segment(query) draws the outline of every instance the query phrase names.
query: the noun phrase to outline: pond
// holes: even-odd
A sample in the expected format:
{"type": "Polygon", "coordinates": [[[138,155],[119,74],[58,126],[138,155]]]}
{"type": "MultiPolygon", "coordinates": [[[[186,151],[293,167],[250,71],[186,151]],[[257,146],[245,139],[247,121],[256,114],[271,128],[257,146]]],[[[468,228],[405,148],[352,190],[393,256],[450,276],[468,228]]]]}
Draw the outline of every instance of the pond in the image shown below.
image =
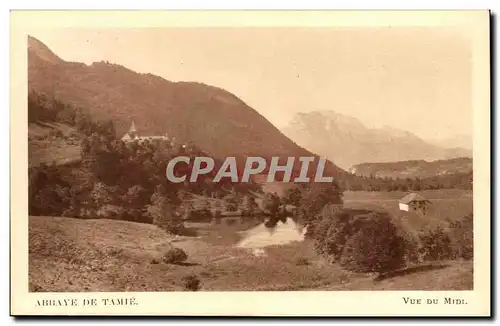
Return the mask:
{"type": "Polygon", "coordinates": [[[290,218],[287,218],[285,223],[280,222],[273,228],[268,228],[262,223],[255,227],[245,231],[240,232],[242,239],[236,243],[236,247],[243,248],[263,248],[269,246],[286,244],[295,241],[303,241],[306,228],[301,227],[290,218]]]}

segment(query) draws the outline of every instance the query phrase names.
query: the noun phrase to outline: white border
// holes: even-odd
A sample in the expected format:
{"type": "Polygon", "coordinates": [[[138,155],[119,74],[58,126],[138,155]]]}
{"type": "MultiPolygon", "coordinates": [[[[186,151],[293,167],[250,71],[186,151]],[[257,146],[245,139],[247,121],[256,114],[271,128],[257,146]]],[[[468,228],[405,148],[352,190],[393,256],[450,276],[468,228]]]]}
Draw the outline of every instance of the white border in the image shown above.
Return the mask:
{"type": "MultiPolygon", "coordinates": [[[[211,1],[209,5],[202,1],[185,0],[177,4],[168,3],[169,7],[158,6],[154,1],[146,0],[140,1],[141,6],[137,7],[138,1],[123,0],[119,3],[106,4],[101,1],[78,1],[66,2],[49,0],[43,2],[43,9],[59,8],[78,9],[166,9],[170,8],[177,9],[183,8],[188,9],[243,9],[247,8],[260,9],[269,9],[273,8],[288,9],[296,8],[309,9],[395,9],[485,9],[489,8],[499,13],[499,1],[487,1],[483,0],[471,1],[429,1],[425,0],[400,2],[394,1],[377,1],[376,5],[371,1],[347,1],[343,3],[335,3],[335,6],[325,6],[325,2],[316,0],[302,1],[287,1],[285,5],[272,4],[268,1],[257,0],[251,1],[239,1],[237,5],[231,1],[211,1]]],[[[3,10],[0,18],[2,31],[1,38],[6,46],[1,52],[4,65],[4,71],[9,71],[9,59],[8,41],[9,37],[8,16],[8,10],[3,10]]],[[[0,144],[6,153],[9,148],[9,110],[0,110],[0,120],[4,124],[1,129],[4,133],[0,140],[0,144]]],[[[40,2],[32,1],[5,1],[0,4],[2,10],[4,6],[9,8],[28,9],[40,8],[40,2]]],[[[5,208],[9,207],[9,192],[8,183],[9,175],[5,172],[1,198],[5,208]]],[[[8,101],[9,95],[8,89],[9,81],[8,73],[2,79],[3,86],[0,90],[4,92],[2,98],[7,108],[9,107],[8,101]]],[[[9,167],[7,159],[2,159],[0,163],[4,167],[4,171],[8,171],[9,167]]],[[[3,296],[4,303],[4,307],[8,307],[8,296],[3,296]]],[[[8,250],[4,250],[4,259],[8,259],[8,250]]],[[[4,279],[8,277],[9,272],[8,267],[5,271],[4,279]]],[[[498,193],[495,197],[495,201],[499,201],[498,193]]],[[[7,235],[3,239],[8,239],[9,233],[4,231],[7,235]]],[[[7,224],[2,230],[8,230],[7,224]]],[[[494,91],[498,91],[498,83],[494,91]]],[[[455,321],[454,324],[462,324],[455,321]]],[[[5,218],[3,223],[7,223],[5,218]]]]}

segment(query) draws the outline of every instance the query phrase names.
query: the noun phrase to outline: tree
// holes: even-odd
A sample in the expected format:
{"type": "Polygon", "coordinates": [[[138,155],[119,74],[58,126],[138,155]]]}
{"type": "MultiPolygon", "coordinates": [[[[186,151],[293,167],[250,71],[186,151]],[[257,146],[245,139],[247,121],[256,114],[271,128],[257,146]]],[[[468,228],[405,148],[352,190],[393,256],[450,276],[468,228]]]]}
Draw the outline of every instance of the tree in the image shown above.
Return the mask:
{"type": "Polygon", "coordinates": [[[63,180],[61,169],[55,165],[49,166],[42,164],[39,167],[30,167],[28,171],[29,179],[28,191],[29,197],[29,211],[30,215],[60,215],[69,208],[71,198],[69,184],[63,180]]]}
{"type": "Polygon", "coordinates": [[[240,199],[237,193],[235,192],[231,192],[231,193],[227,195],[223,198],[225,202],[225,207],[227,211],[229,211],[233,212],[238,210],[239,202],[240,204],[240,199]]]}
{"type": "Polygon", "coordinates": [[[474,254],[473,245],[474,245],[473,224],[473,213],[467,215],[460,220],[452,222],[449,227],[450,233],[451,243],[454,259],[464,259],[469,260],[473,258],[474,254]]]}
{"type": "Polygon", "coordinates": [[[204,211],[210,211],[211,209],[211,202],[209,198],[204,197],[199,200],[201,200],[200,209],[204,211]]]}
{"type": "Polygon", "coordinates": [[[255,201],[255,199],[254,197],[250,195],[247,195],[243,197],[242,206],[243,214],[247,216],[253,216],[255,212],[258,208],[258,206],[255,201]]]}
{"type": "Polygon", "coordinates": [[[75,124],[77,128],[77,131],[85,135],[89,136],[92,134],[93,130],[92,123],[91,119],[88,114],[86,114],[80,111],[77,111],[75,117],[75,124]]]}
{"type": "Polygon", "coordinates": [[[280,197],[275,193],[265,193],[265,194],[262,200],[262,204],[264,212],[269,216],[268,220],[265,222],[266,227],[275,227],[278,222],[281,218],[279,212],[280,214],[280,204],[281,206],[280,197]]]}
{"type": "Polygon", "coordinates": [[[59,195],[55,193],[53,189],[49,187],[43,187],[33,196],[30,202],[30,214],[35,215],[60,215],[65,209],[67,205],[59,195]]]}
{"type": "Polygon", "coordinates": [[[223,205],[221,201],[222,200],[215,200],[214,203],[214,210],[215,212],[219,212],[219,215],[222,210],[223,206],[223,205]]]}
{"type": "Polygon", "coordinates": [[[330,260],[335,261],[339,259],[339,258],[347,237],[344,230],[350,216],[346,213],[338,213],[332,216],[325,216],[315,225],[314,242],[314,248],[316,252],[324,256],[330,260]]]}
{"type": "Polygon", "coordinates": [[[114,124],[112,120],[106,120],[104,121],[100,121],[96,122],[95,127],[97,131],[97,133],[105,137],[105,139],[109,141],[114,140],[116,136],[114,124]]]}
{"type": "Polygon", "coordinates": [[[125,199],[126,203],[135,207],[140,207],[144,206],[147,202],[147,192],[145,188],[143,186],[139,185],[134,185],[128,189],[125,195],[125,199]]]}
{"type": "Polygon", "coordinates": [[[201,199],[200,197],[200,202],[198,208],[196,209],[193,208],[189,213],[189,216],[190,220],[199,221],[211,221],[212,217],[211,204],[210,200],[208,198],[202,197],[201,199]]]}
{"type": "Polygon", "coordinates": [[[445,231],[443,227],[438,226],[433,229],[429,229],[424,231],[420,233],[420,240],[421,246],[420,250],[423,260],[426,261],[444,260],[452,258],[452,253],[451,240],[449,236],[445,231]]]}
{"type": "Polygon", "coordinates": [[[65,108],[57,113],[56,117],[55,118],[56,121],[72,125],[76,124],[75,123],[76,112],[69,106],[65,106],[65,108]]]}
{"type": "Polygon", "coordinates": [[[407,264],[415,263],[419,263],[421,262],[421,258],[419,254],[419,240],[417,235],[411,232],[401,232],[404,243],[405,251],[404,259],[407,264]]]}
{"type": "Polygon", "coordinates": [[[101,182],[96,182],[98,183],[95,183],[91,193],[91,197],[96,207],[100,207],[106,204],[107,204],[111,203],[113,199],[110,190],[106,185],[101,182]]]}
{"type": "Polygon", "coordinates": [[[192,274],[193,275],[186,275],[182,277],[182,283],[185,291],[197,291],[200,289],[200,285],[201,281],[200,280],[197,276],[192,274]]]}
{"type": "Polygon", "coordinates": [[[184,227],[183,223],[181,219],[175,212],[168,198],[165,196],[155,192],[152,196],[151,200],[151,204],[146,207],[147,214],[152,218],[153,224],[165,230],[170,233],[176,234],[180,234],[184,231],[184,227]]]}
{"type": "Polygon", "coordinates": [[[163,261],[168,264],[178,264],[182,263],[186,260],[187,260],[188,256],[187,254],[183,249],[174,247],[170,249],[166,252],[162,258],[163,261]]]}
{"type": "Polygon", "coordinates": [[[296,206],[299,206],[301,201],[302,195],[302,190],[298,187],[294,187],[287,189],[285,192],[284,199],[284,203],[296,206]]]}
{"type": "Polygon", "coordinates": [[[182,213],[183,219],[187,219],[191,218],[192,213],[195,211],[195,208],[191,200],[186,200],[182,202],[180,211],[181,215],[182,213]]]}
{"type": "Polygon", "coordinates": [[[412,185],[411,187],[413,191],[420,191],[422,187],[421,186],[421,181],[418,177],[416,178],[412,181],[412,185]]]}
{"type": "Polygon", "coordinates": [[[372,211],[364,209],[343,209],[339,211],[325,209],[320,215],[322,217],[316,225],[314,236],[314,248],[316,252],[331,261],[338,261],[345,269],[361,272],[380,272],[398,268],[403,265],[405,256],[405,241],[387,213],[372,211]]]}
{"type": "Polygon", "coordinates": [[[332,184],[328,183],[316,183],[311,185],[304,191],[300,201],[299,212],[299,217],[304,225],[307,225],[307,237],[313,237],[315,224],[319,222],[319,214],[326,205],[329,204],[342,205],[342,192],[335,182],[332,184]]]}
{"type": "Polygon", "coordinates": [[[264,196],[262,204],[263,206],[264,211],[265,211],[272,216],[274,216],[278,214],[280,205],[280,197],[275,193],[266,193],[264,196]]]}
{"type": "Polygon", "coordinates": [[[345,243],[340,261],[340,265],[346,269],[358,272],[385,272],[401,268],[404,264],[404,240],[399,235],[396,227],[388,214],[372,213],[364,217],[358,228],[350,238],[345,243]]]}

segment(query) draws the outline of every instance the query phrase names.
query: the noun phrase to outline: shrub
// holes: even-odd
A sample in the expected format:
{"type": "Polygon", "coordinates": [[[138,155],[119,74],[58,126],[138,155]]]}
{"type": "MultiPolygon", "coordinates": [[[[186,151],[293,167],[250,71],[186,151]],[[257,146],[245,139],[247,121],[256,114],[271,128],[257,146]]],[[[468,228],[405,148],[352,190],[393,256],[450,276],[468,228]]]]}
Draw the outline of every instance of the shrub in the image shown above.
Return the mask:
{"type": "Polygon", "coordinates": [[[238,210],[239,202],[240,204],[240,199],[236,193],[230,193],[224,197],[225,205],[225,210],[229,212],[234,212],[238,210]]]}
{"type": "Polygon", "coordinates": [[[468,260],[473,259],[473,215],[469,214],[462,219],[458,221],[452,222],[449,229],[452,251],[453,258],[458,259],[464,259],[468,260]]]}
{"type": "Polygon", "coordinates": [[[274,220],[269,218],[265,220],[264,225],[267,228],[272,228],[276,227],[276,223],[273,221],[274,220]]]}
{"type": "Polygon", "coordinates": [[[165,223],[160,227],[163,229],[167,232],[172,234],[179,235],[188,235],[190,234],[184,225],[185,224],[181,221],[174,220],[167,223],[165,223]]]}
{"type": "Polygon", "coordinates": [[[242,215],[245,216],[253,216],[259,209],[258,205],[256,204],[255,199],[253,196],[247,195],[243,197],[242,206],[242,215]]]}
{"type": "Polygon", "coordinates": [[[39,166],[29,168],[28,172],[29,180],[28,190],[29,196],[28,202],[30,215],[49,215],[60,216],[65,210],[69,208],[71,197],[69,190],[70,190],[68,182],[64,180],[64,172],[60,167],[53,165],[52,167],[42,164],[39,166]]]}
{"type": "Polygon", "coordinates": [[[157,196],[150,205],[146,206],[146,210],[147,216],[149,216],[153,223],[153,224],[169,233],[176,234],[182,234],[185,232],[185,228],[183,222],[181,218],[175,214],[174,210],[169,200],[165,197],[157,196]]]}
{"type": "Polygon", "coordinates": [[[314,246],[317,253],[327,256],[331,260],[338,261],[342,254],[344,245],[349,238],[359,229],[359,225],[362,218],[357,216],[369,214],[372,211],[366,210],[344,209],[341,211],[324,210],[321,215],[322,219],[316,225],[314,236],[315,241],[314,246]]]}
{"type": "Polygon", "coordinates": [[[451,259],[453,257],[452,252],[451,241],[449,236],[441,226],[421,232],[420,236],[420,247],[419,251],[421,256],[424,261],[430,261],[451,259]]]}
{"type": "Polygon", "coordinates": [[[178,264],[184,262],[188,257],[185,251],[180,248],[173,248],[168,251],[167,251],[163,257],[163,261],[166,263],[171,264],[178,264]]]}
{"type": "Polygon", "coordinates": [[[280,207],[280,197],[275,193],[265,193],[263,198],[262,199],[262,203],[263,209],[265,212],[271,216],[275,216],[278,214],[280,207]]]}
{"type": "Polygon", "coordinates": [[[413,234],[408,232],[404,232],[402,236],[404,243],[404,259],[406,263],[419,263],[421,262],[421,258],[419,254],[419,245],[418,237],[413,234]]]}
{"type": "Polygon", "coordinates": [[[189,291],[197,291],[200,289],[200,285],[201,281],[199,279],[196,275],[187,275],[182,278],[182,282],[183,284],[184,290],[189,291]]]}
{"type": "Polygon", "coordinates": [[[111,187],[108,186],[102,182],[96,182],[93,187],[90,195],[92,199],[92,200],[97,207],[100,207],[104,205],[111,204],[113,201],[113,196],[111,187]]]}
{"type": "Polygon", "coordinates": [[[345,242],[340,259],[340,265],[349,270],[357,272],[385,272],[397,269],[403,266],[404,262],[404,239],[398,235],[398,231],[388,214],[374,213],[369,214],[357,217],[352,223],[354,234],[345,242]]]}
{"type": "Polygon", "coordinates": [[[147,192],[143,186],[139,185],[135,185],[131,187],[130,187],[125,194],[121,196],[121,200],[125,203],[132,207],[137,209],[140,208],[144,207],[147,203],[148,201],[147,192]]]}
{"type": "Polygon", "coordinates": [[[298,266],[302,266],[309,265],[309,262],[307,258],[303,257],[298,257],[295,262],[296,265],[298,266]]]}
{"type": "Polygon", "coordinates": [[[359,272],[384,272],[401,267],[404,263],[407,245],[405,241],[387,213],[383,212],[377,212],[364,209],[335,209],[324,209],[319,215],[321,219],[316,225],[314,235],[314,248],[316,252],[324,256],[331,261],[337,261],[346,269],[359,272]]]}
{"type": "MultiPolygon", "coordinates": [[[[326,217],[322,219],[316,225],[316,231],[314,234],[314,250],[319,254],[327,254],[328,250],[326,250],[326,246],[325,243],[328,233],[330,227],[334,222],[329,218],[326,217]]],[[[309,225],[308,228],[309,230],[309,225]]]]}
{"type": "Polygon", "coordinates": [[[310,185],[302,191],[300,200],[299,201],[299,205],[298,214],[303,221],[304,225],[308,225],[306,237],[310,238],[314,238],[314,233],[316,228],[316,224],[321,221],[320,215],[326,205],[342,205],[342,192],[336,183],[332,184],[328,183],[315,183],[310,185]]]}

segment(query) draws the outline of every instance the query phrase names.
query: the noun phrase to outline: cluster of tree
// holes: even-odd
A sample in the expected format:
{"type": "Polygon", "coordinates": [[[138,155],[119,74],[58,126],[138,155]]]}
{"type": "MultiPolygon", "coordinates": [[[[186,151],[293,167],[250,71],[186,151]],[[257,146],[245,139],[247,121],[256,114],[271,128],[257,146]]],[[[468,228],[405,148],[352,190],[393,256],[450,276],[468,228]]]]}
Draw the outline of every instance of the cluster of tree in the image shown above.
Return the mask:
{"type": "MultiPolygon", "coordinates": [[[[161,140],[157,140],[127,143],[117,140],[114,126],[111,121],[93,121],[88,115],[76,114],[73,121],[66,121],[75,125],[81,141],[81,163],[76,167],[49,165],[42,165],[29,168],[29,211],[31,215],[47,215],[92,218],[98,217],[113,218],[156,224],[171,232],[182,233],[181,210],[185,194],[196,194],[211,198],[224,198],[227,210],[235,210],[242,209],[249,213],[256,205],[253,195],[249,196],[251,192],[261,192],[260,186],[254,183],[232,183],[230,179],[217,183],[211,182],[210,175],[203,178],[198,178],[198,182],[172,183],[165,176],[165,169],[169,160],[176,156],[206,156],[194,146],[184,146],[161,140]]],[[[62,122],[58,117],[67,107],[54,100],[55,106],[48,105],[46,96],[30,93],[30,112],[41,113],[30,118],[34,121],[51,121],[62,122]]],[[[184,166],[185,171],[190,171],[191,166],[184,166]]]]}
{"type": "Polygon", "coordinates": [[[287,189],[282,197],[274,193],[266,193],[263,199],[263,204],[264,212],[268,217],[266,224],[267,227],[273,227],[279,222],[285,222],[287,217],[290,217],[302,225],[307,225],[307,232],[306,236],[312,237],[314,233],[315,227],[319,220],[321,211],[328,205],[338,206],[342,206],[342,191],[336,182],[331,183],[301,183],[287,189]]]}
{"type": "Polygon", "coordinates": [[[109,139],[115,139],[115,131],[113,123],[109,120],[97,121],[93,121],[88,113],[82,109],[62,102],[52,97],[31,90],[28,94],[28,123],[54,123],[54,122],[67,124],[76,127],[78,134],[89,137],[94,134],[107,137],[109,139]]]}
{"type": "Polygon", "coordinates": [[[346,269],[358,272],[384,272],[394,270],[403,266],[406,248],[404,239],[399,232],[388,213],[365,210],[352,210],[344,209],[332,214],[324,214],[321,220],[317,225],[314,236],[314,242],[315,250],[326,257],[331,261],[337,262],[346,269]]]}
{"type": "Polygon", "coordinates": [[[50,98],[44,94],[40,94],[32,90],[28,94],[28,122],[60,122],[75,125],[75,121],[81,112],[70,105],[61,102],[54,98],[50,98]]]}
{"type": "Polygon", "coordinates": [[[473,258],[473,219],[471,214],[466,216],[462,219],[451,223],[448,228],[438,227],[421,231],[415,235],[397,228],[392,218],[388,213],[365,210],[343,209],[335,212],[327,212],[316,226],[314,237],[314,247],[317,252],[330,260],[338,263],[347,270],[359,272],[377,272],[382,273],[392,271],[411,264],[440,260],[461,259],[469,260],[473,258]]]}
{"type": "Polygon", "coordinates": [[[418,254],[420,260],[427,261],[454,259],[460,259],[469,260],[473,259],[473,214],[471,213],[459,220],[451,222],[447,228],[439,226],[429,229],[421,231],[418,236],[418,254]]]}
{"type": "Polygon", "coordinates": [[[162,184],[155,187],[155,191],[151,197],[150,203],[146,207],[147,216],[151,217],[152,223],[170,233],[177,234],[182,234],[186,232],[182,219],[177,209],[180,204],[180,201],[177,193],[171,189],[166,188],[162,184]]]}
{"type": "MultiPolygon", "coordinates": [[[[238,212],[244,216],[264,215],[268,217],[266,225],[271,227],[280,221],[285,222],[287,217],[291,216],[302,224],[308,226],[307,236],[314,238],[317,229],[324,219],[326,206],[334,214],[342,204],[342,189],[359,190],[418,190],[430,187],[456,187],[466,184],[471,184],[472,174],[466,174],[457,181],[453,175],[426,179],[397,179],[357,178],[331,183],[298,184],[288,190],[282,198],[274,193],[263,194],[263,212],[255,203],[255,194],[263,192],[257,183],[234,183],[227,179],[217,183],[212,182],[213,175],[208,174],[198,178],[198,182],[172,183],[165,176],[165,167],[172,158],[180,155],[194,157],[207,155],[193,145],[187,147],[161,140],[126,143],[116,139],[115,127],[111,121],[93,121],[87,114],[42,95],[31,92],[29,96],[29,121],[56,121],[75,125],[80,136],[82,160],[77,169],[53,165],[43,165],[29,168],[29,211],[31,215],[48,215],[90,218],[100,217],[121,219],[155,224],[170,232],[183,233],[183,214],[187,211],[190,216],[196,215],[214,217],[220,216],[221,212],[238,212]],[[186,195],[193,194],[217,200],[208,201],[199,208],[190,207],[186,195]],[[294,207],[292,213],[287,207],[294,207]]],[[[189,171],[193,166],[181,166],[182,172],[189,171]]]]}
{"type": "Polygon", "coordinates": [[[372,177],[359,177],[340,181],[341,187],[346,190],[357,191],[416,191],[438,189],[450,189],[454,188],[471,190],[473,177],[472,172],[466,173],[456,173],[423,178],[399,178],[393,179],[388,177],[384,178],[372,177]]]}
{"type": "Polygon", "coordinates": [[[72,196],[71,185],[63,176],[61,169],[54,165],[48,165],[42,164],[37,167],[30,167],[28,171],[29,183],[28,191],[29,193],[29,211],[30,215],[62,215],[65,210],[70,204],[72,196]]]}
{"type": "MultiPolygon", "coordinates": [[[[450,222],[448,228],[437,227],[433,229],[423,230],[415,234],[406,232],[400,229],[394,224],[393,219],[387,212],[362,209],[347,209],[342,206],[342,192],[336,184],[315,184],[307,185],[303,184],[289,189],[281,199],[281,203],[297,206],[297,214],[295,218],[303,225],[307,225],[307,231],[306,236],[314,240],[314,247],[317,252],[330,260],[338,263],[348,270],[359,272],[385,272],[395,270],[407,264],[426,261],[450,259],[473,259],[473,220],[472,215],[468,215],[461,220],[450,222]]],[[[283,221],[280,217],[278,205],[274,199],[275,215],[274,222],[283,221]]],[[[273,227],[273,222],[268,224],[273,227]]]]}

